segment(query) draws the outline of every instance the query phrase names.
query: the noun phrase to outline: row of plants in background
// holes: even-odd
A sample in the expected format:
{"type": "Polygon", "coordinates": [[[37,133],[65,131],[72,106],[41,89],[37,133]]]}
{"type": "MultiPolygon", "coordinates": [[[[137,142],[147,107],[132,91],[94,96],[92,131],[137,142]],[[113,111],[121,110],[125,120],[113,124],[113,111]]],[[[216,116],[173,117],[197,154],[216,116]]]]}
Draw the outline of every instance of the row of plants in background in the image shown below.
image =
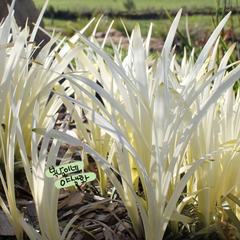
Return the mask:
{"type": "MultiPolygon", "coordinates": [[[[46,178],[45,171],[51,166],[56,166],[56,161],[60,160],[61,164],[70,163],[72,155],[77,148],[81,151],[82,159],[86,168],[88,167],[88,154],[96,161],[99,177],[99,184],[102,196],[109,191],[116,191],[125,205],[138,239],[163,239],[170,230],[171,235],[183,234],[194,233],[205,228],[203,235],[211,230],[219,232],[220,237],[227,238],[223,230],[223,223],[227,223],[228,232],[238,237],[240,228],[239,220],[239,178],[238,174],[239,146],[239,91],[233,92],[233,86],[240,76],[238,62],[228,63],[236,45],[234,44],[223,54],[218,66],[217,63],[218,50],[221,45],[219,36],[230,15],[223,18],[210,37],[200,53],[195,56],[195,48],[188,55],[186,48],[181,61],[177,60],[173,43],[181,16],[181,9],[177,14],[168,32],[162,52],[151,56],[149,45],[153,27],[151,23],[145,42],[143,42],[139,23],[135,26],[130,36],[126,33],[130,44],[127,52],[122,52],[121,47],[112,44],[113,55],[109,56],[104,50],[105,41],[100,45],[94,37],[102,18],[97,23],[89,40],[83,34],[92,21],[86,27],[69,38],[60,39],[60,34],[51,36],[51,40],[39,53],[36,59],[32,59],[34,37],[48,2],[44,6],[29,40],[28,27],[20,31],[12,17],[14,0],[7,19],[2,23],[0,32],[1,78],[0,92],[1,122],[1,159],[5,171],[1,167],[0,177],[6,195],[7,203],[0,196],[0,204],[14,229],[17,239],[23,239],[23,229],[30,239],[71,239],[72,231],[68,234],[69,229],[79,216],[74,216],[61,233],[57,217],[57,210],[59,190],[54,186],[54,178],[46,178]],[[36,207],[39,224],[38,232],[28,224],[17,208],[14,187],[14,166],[23,167],[36,207]],[[68,124],[64,123],[57,132],[54,128],[57,110],[63,102],[75,121],[78,139],[66,134],[68,124]],[[56,157],[62,141],[71,145],[62,159],[56,157]],[[107,190],[107,178],[115,187],[107,190]],[[190,210],[198,215],[197,220],[190,216],[190,210]],[[48,151],[50,138],[54,138],[52,145],[48,151]],[[101,101],[95,97],[97,92],[101,97],[101,101]],[[149,68],[149,62],[153,60],[154,64],[149,68]],[[83,117],[87,118],[87,124],[82,121],[83,117]],[[188,215],[183,215],[189,207],[188,215]],[[40,150],[37,149],[42,138],[40,150]],[[197,227],[194,231],[194,225],[198,222],[197,227]],[[53,95],[49,98],[51,90],[53,95]]],[[[105,38],[106,39],[113,23],[111,22],[105,38]]]]}
{"type": "MultiPolygon", "coordinates": [[[[102,12],[107,16],[113,18],[122,18],[139,20],[146,19],[144,20],[164,19],[168,19],[168,17],[164,9],[165,8],[157,9],[148,9],[136,10],[136,6],[134,0],[126,0],[123,4],[126,11],[120,11],[106,8],[106,9],[101,8],[97,9],[98,8],[90,9],[83,9],[80,11],[73,11],[61,9],[57,7],[57,8],[51,5],[49,5],[45,12],[45,17],[58,19],[71,20],[75,20],[80,17],[89,19],[93,16],[102,12]]],[[[238,14],[238,6],[235,6],[235,4],[231,5],[228,3],[225,7],[216,9],[207,7],[203,8],[197,8],[199,9],[183,7],[183,15],[189,14],[189,16],[196,15],[205,15],[218,14],[223,15],[225,11],[232,11],[233,16],[238,14]]],[[[175,9],[169,9],[171,15],[176,15],[178,11],[175,9]]],[[[220,7],[220,2],[219,5],[220,7]]]]}

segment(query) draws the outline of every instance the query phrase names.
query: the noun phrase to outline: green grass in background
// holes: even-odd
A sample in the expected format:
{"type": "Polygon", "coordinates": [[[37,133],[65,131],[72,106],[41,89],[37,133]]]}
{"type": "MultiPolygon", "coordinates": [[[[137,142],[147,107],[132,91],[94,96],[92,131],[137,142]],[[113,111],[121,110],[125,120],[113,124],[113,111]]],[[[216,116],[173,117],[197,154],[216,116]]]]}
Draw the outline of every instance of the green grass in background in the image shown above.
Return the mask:
{"type": "MultiPolygon", "coordinates": [[[[123,4],[127,0],[90,0],[86,1],[80,0],[73,0],[69,1],[63,0],[50,0],[48,5],[52,5],[55,9],[64,10],[84,11],[85,10],[92,9],[111,8],[115,10],[125,10],[123,4]]],[[[178,9],[182,7],[195,8],[202,8],[207,6],[210,7],[215,8],[216,4],[214,0],[185,0],[148,0],[149,1],[143,0],[135,0],[136,10],[149,9],[158,9],[166,7],[168,9],[178,9]]],[[[37,8],[41,8],[45,2],[45,0],[33,0],[37,8]]],[[[234,2],[233,4],[235,4],[235,0],[234,2]]],[[[240,0],[239,1],[240,4],[240,0]]]]}

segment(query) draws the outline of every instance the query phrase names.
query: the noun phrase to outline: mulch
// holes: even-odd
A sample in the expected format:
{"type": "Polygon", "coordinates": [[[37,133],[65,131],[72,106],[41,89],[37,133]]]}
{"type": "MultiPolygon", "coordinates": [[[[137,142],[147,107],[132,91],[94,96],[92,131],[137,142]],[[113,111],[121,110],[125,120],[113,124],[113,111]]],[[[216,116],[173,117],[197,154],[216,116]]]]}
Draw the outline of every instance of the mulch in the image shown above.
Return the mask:
{"type": "MultiPolygon", "coordinates": [[[[108,197],[102,197],[94,195],[95,194],[79,191],[72,192],[70,193],[68,189],[61,189],[59,197],[58,208],[58,219],[60,228],[60,232],[62,232],[67,223],[76,215],[78,216],[77,220],[75,221],[70,229],[74,232],[71,239],[78,240],[90,240],[94,239],[91,234],[98,240],[111,239],[115,240],[136,239],[133,228],[129,220],[126,208],[122,202],[118,200],[113,200],[108,197]]],[[[26,199],[31,197],[30,192],[18,185],[16,185],[16,191],[18,191],[19,198],[16,201],[18,209],[24,214],[24,218],[30,225],[36,229],[39,229],[39,224],[35,207],[35,203],[31,200],[26,199]]],[[[0,239],[15,239],[13,230],[4,212],[0,210],[0,239]]]]}

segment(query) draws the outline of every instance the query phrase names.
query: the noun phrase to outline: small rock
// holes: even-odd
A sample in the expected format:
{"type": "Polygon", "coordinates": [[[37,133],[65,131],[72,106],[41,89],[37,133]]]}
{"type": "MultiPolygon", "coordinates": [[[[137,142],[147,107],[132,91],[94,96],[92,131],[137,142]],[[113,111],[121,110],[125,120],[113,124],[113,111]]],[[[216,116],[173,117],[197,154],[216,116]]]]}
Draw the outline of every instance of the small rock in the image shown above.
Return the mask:
{"type": "Polygon", "coordinates": [[[13,229],[6,215],[3,211],[0,211],[0,236],[14,236],[15,234],[13,229]]]}

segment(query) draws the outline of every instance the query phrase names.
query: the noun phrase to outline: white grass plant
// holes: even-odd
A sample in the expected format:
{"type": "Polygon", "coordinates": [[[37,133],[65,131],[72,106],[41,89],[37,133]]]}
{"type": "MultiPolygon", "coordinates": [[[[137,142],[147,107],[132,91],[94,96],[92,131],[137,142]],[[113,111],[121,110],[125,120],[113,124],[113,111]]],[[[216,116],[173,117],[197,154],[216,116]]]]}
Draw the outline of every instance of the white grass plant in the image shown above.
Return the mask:
{"type": "MultiPolygon", "coordinates": [[[[211,87],[212,81],[223,76],[228,67],[222,66],[217,73],[213,71],[208,58],[212,48],[228,18],[229,14],[224,18],[212,34],[195,63],[191,56],[189,67],[184,57],[181,70],[174,62],[175,57],[171,49],[176,30],[180,19],[181,10],[173,22],[165,43],[162,53],[155,60],[153,67],[149,69],[147,65],[151,57],[148,57],[151,32],[150,28],[148,37],[143,44],[139,24],[135,28],[131,36],[129,49],[126,58],[122,61],[119,53],[114,44],[115,57],[113,59],[105,53],[93,38],[94,43],[80,34],[80,38],[95,54],[89,54],[89,60],[85,62],[84,68],[89,74],[74,73],[65,75],[75,89],[78,88],[79,94],[83,94],[82,100],[87,95],[91,100],[96,102],[93,93],[98,92],[103,99],[105,107],[99,102],[97,111],[90,106],[76,99],[71,99],[62,92],[57,93],[64,101],[69,100],[85,111],[87,119],[98,126],[111,137],[111,151],[116,151],[108,156],[116,156],[117,166],[83,142],[56,131],[52,131],[52,136],[60,140],[65,141],[74,146],[83,146],[84,150],[91,154],[116,188],[128,211],[138,238],[155,239],[162,239],[169,221],[180,221],[186,224],[192,220],[179,214],[180,208],[176,206],[184,188],[191,177],[201,164],[210,159],[220,148],[207,152],[201,152],[197,156],[196,160],[182,168],[182,164],[186,161],[186,155],[190,140],[194,142],[198,136],[198,127],[205,121],[204,117],[211,111],[211,107],[218,102],[224,92],[228,91],[240,75],[238,67],[227,74],[212,91],[208,91],[211,87]],[[135,192],[138,176],[143,187],[143,197],[138,196],[135,192]],[[123,180],[121,184],[112,170],[118,173],[123,180]],[[199,103],[198,99],[203,95],[207,97],[199,103]],[[191,112],[191,106],[196,106],[196,111],[191,112]],[[102,84],[103,88],[96,84],[97,80],[102,84]],[[179,176],[184,173],[183,177],[179,176]]],[[[194,153],[197,143],[190,151],[194,153]]],[[[44,130],[38,129],[37,132],[43,134],[44,130]]]]}
{"type": "MultiPolygon", "coordinates": [[[[20,31],[12,18],[13,4],[9,16],[0,27],[0,81],[1,132],[1,152],[6,174],[6,179],[0,174],[9,207],[0,199],[0,203],[14,228],[17,238],[21,239],[23,234],[22,227],[31,239],[60,239],[65,237],[70,224],[64,229],[64,234],[60,236],[57,215],[58,190],[54,187],[54,180],[43,175],[47,167],[55,164],[60,141],[64,141],[76,147],[80,146],[95,159],[99,166],[101,192],[106,192],[106,174],[117,190],[127,209],[138,238],[153,239],[162,239],[169,222],[182,222],[186,224],[192,222],[190,218],[180,215],[183,204],[177,207],[177,203],[187,183],[189,192],[197,191],[199,208],[204,217],[202,221],[207,225],[210,221],[209,214],[213,212],[211,208],[229,193],[237,195],[238,176],[235,169],[238,157],[237,152],[228,148],[238,148],[238,132],[231,131],[231,124],[239,124],[239,96],[235,99],[231,87],[239,77],[239,66],[228,72],[227,60],[232,48],[226,54],[219,68],[215,69],[215,54],[218,42],[218,36],[227,20],[229,15],[224,18],[209,39],[195,63],[192,54],[188,63],[185,56],[180,67],[175,60],[174,51],[170,51],[180,18],[181,10],[177,15],[171,27],[162,52],[155,60],[153,67],[148,68],[148,63],[153,57],[149,56],[149,45],[152,26],[150,26],[149,34],[144,44],[138,23],[131,36],[128,54],[122,62],[120,51],[113,45],[115,55],[113,59],[105,53],[94,38],[90,41],[82,35],[84,30],[64,44],[64,39],[58,43],[59,34],[50,41],[41,51],[35,61],[31,60],[34,39],[45,5],[28,43],[28,27],[20,31]],[[41,235],[28,225],[17,209],[14,188],[14,164],[16,155],[22,158],[22,162],[35,203],[40,227],[41,235]],[[72,111],[76,123],[79,139],[74,138],[63,132],[53,130],[55,113],[62,102],[72,111]],[[234,174],[236,182],[229,182],[221,190],[220,184],[213,194],[207,189],[212,187],[212,178],[221,171],[212,167],[217,164],[224,167],[220,180],[234,174]],[[44,136],[39,155],[37,148],[40,138],[30,131],[31,127],[44,136]],[[56,138],[48,155],[47,150],[50,137],[56,138]],[[137,194],[139,179],[143,188],[143,195],[137,194]],[[86,114],[88,125],[82,123],[82,111],[86,114]],[[53,88],[57,91],[48,103],[49,94],[53,88]],[[97,91],[102,98],[104,105],[94,97],[97,91]],[[204,207],[205,201],[211,199],[211,205],[204,207]],[[57,82],[63,78],[68,79],[61,85],[57,82]],[[213,126],[211,131],[207,131],[209,122],[213,126]],[[208,57],[215,42],[212,57],[208,57]],[[75,91],[75,99],[68,97],[75,91]],[[76,43],[79,38],[86,44],[76,43]],[[204,177],[208,177],[208,181],[201,183],[204,177]],[[57,43],[51,52],[52,43],[57,43]],[[233,165],[225,161],[230,158],[233,165]],[[97,85],[98,80],[104,88],[97,85]],[[121,184],[116,173],[121,177],[121,184]],[[215,172],[209,175],[211,169],[215,172]],[[209,163],[209,159],[216,160],[209,163]],[[214,194],[215,198],[208,198],[214,194]],[[216,127],[219,122],[221,127],[216,127]]],[[[71,148],[63,160],[68,158],[71,148]]]]}
{"type": "MultiPolygon", "coordinates": [[[[216,219],[222,221],[227,221],[228,217],[222,209],[222,205],[230,193],[239,197],[239,185],[240,181],[238,171],[239,173],[239,150],[238,152],[239,144],[239,90],[236,96],[234,92],[230,87],[218,101],[212,106],[197,130],[197,137],[191,141],[187,152],[188,156],[187,160],[189,164],[197,160],[199,155],[213,153],[208,163],[204,164],[195,172],[194,176],[188,184],[188,192],[197,193],[197,201],[199,217],[200,222],[206,227],[214,223],[216,219]]],[[[225,81],[229,74],[228,72],[223,72],[220,77],[216,78],[213,87],[205,90],[209,93],[213,92],[219,85],[225,81]]],[[[236,203],[230,201],[230,206],[239,219],[239,209],[236,203]]],[[[218,70],[219,71],[224,68],[228,59],[223,58],[218,70]]],[[[206,100],[207,95],[202,94],[198,99],[198,104],[206,100]]],[[[229,53],[226,53],[226,57],[229,57],[233,48],[229,48],[229,53]]],[[[192,108],[193,114],[196,110],[196,106],[192,108]]]]}
{"type": "MultiPolygon", "coordinates": [[[[16,161],[25,171],[27,180],[35,202],[41,231],[44,232],[43,239],[54,239],[52,235],[56,234],[55,239],[59,239],[59,230],[56,215],[49,211],[52,200],[57,205],[57,194],[51,201],[44,197],[48,180],[43,179],[43,164],[45,167],[46,155],[48,145],[45,143],[40,155],[37,154],[37,147],[41,138],[32,137],[32,130],[33,126],[44,127],[48,126],[56,112],[62,104],[61,100],[58,96],[54,95],[49,99],[50,94],[52,90],[62,78],[58,73],[68,72],[72,59],[86,46],[82,45],[72,50],[69,43],[64,43],[64,39],[59,39],[60,35],[52,36],[50,41],[40,50],[35,60],[31,59],[35,50],[34,45],[34,41],[36,33],[39,29],[39,25],[48,2],[46,2],[30,36],[28,26],[21,30],[18,27],[13,16],[13,9],[15,1],[13,1],[7,18],[1,24],[0,31],[0,110],[1,129],[0,133],[1,167],[0,176],[7,200],[7,205],[0,196],[0,205],[6,214],[14,229],[17,239],[22,239],[23,234],[22,225],[26,232],[30,233],[28,230],[29,226],[25,223],[16,206],[14,182],[14,172],[16,161]],[[53,224],[53,230],[46,228],[46,223],[53,224]],[[48,205],[43,203],[47,199],[48,205]],[[33,121],[34,111],[36,116],[33,121]],[[4,169],[5,175],[2,173],[4,169]],[[55,221],[51,220],[55,217],[55,221]]],[[[67,82],[63,82],[63,87],[67,89],[65,92],[69,96],[73,93],[67,82]]],[[[79,39],[74,37],[68,40],[74,43],[79,39]]],[[[31,234],[37,238],[43,238],[38,236],[35,231],[31,234]]],[[[52,211],[57,210],[54,207],[52,211]]]]}
{"type": "MultiPolygon", "coordinates": [[[[208,227],[216,221],[227,221],[228,217],[223,211],[222,205],[230,193],[239,197],[239,177],[237,173],[239,169],[237,162],[239,158],[238,152],[239,132],[239,126],[238,122],[239,116],[239,90],[236,96],[231,86],[221,97],[221,98],[212,105],[203,119],[192,138],[188,147],[184,165],[190,165],[197,161],[202,156],[209,155],[209,161],[205,164],[201,165],[196,171],[193,178],[188,182],[188,193],[196,195],[199,221],[202,227],[208,227]]],[[[215,76],[213,84],[209,84],[205,87],[204,91],[195,98],[195,102],[190,106],[191,115],[195,116],[202,106],[216,90],[222,84],[230,77],[233,72],[227,71],[227,64],[234,49],[236,44],[232,45],[222,58],[219,67],[216,66],[216,56],[219,45],[219,39],[217,39],[211,54],[197,74],[196,79],[196,83],[200,84],[204,75],[208,72],[211,74],[206,78],[207,82],[212,81],[212,77],[215,76]]],[[[181,66],[175,60],[172,66],[178,74],[184,85],[189,83],[184,82],[186,74],[190,69],[194,69],[194,63],[191,57],[189,61],[184,56],[181,66]]],[[[188,201],[184,201],[177,207],[180,212],[183,207],[191,198],[186,198],[188,201]]],[[[234,211],[238,216],[237,206],[236,202],[232,202],[231,206],[234,211]]],[[[194,93],[189,91],[185,97],[191,99],[194,93]]],[[[233,71],[238,71],[238,67],[237,69],[233,71]]]]}
{"type": "MultiPolygon", "coordinates": [[[[47,5],[48,1],[47,1],[44,6],[28,42],[27,41],[29,34],[27,24],[25,29],[20,32],[13,18],[9,14],[9,20],[3,24],[2,38],[5,39],[6,43],[4,42],[1,47],[2,55],[7,55],[2,57],[2,79],[2,99],[1,104],[3,104],[0,117],[2,125],[3,139],[3,145],[6,146],[9,130],[11,127],[11,103],[14,98],[17,104],[19,101],[20,107],[18,117],[20,121],[23,132],[24,141],[29,155],[31,151],[31,132],[32,116],[35,102],[38,98],[39,104],[39,118],[38,122],[39,126],[46,126],[59,107],[63,103],[55,96],[49,99],[50,94],[55,84],[59,85],[58,81],[62,80],[58,73],[62,73],[70,70],[68,67],[74,57],[85,48],[83,45],[72,50],[67,42],[64,44],[65,38],[59,40],[60,34],[58,34],[54,37],[52,36],[50,41],[40,50],[36,59],[32,61],[32,55],[34,51],[34,47],[33,42],[37,31],[39,27],[39,24],[47,5]],[[10,34],[10,24],[12,21],[11,30],[14,33],[10,34]],[[14,42],[8,43],[11,39],[14,42]]],[[[68,41],[74,43],[78,38],[70,38],[68,41]]],[[[14,153],[19,156],[18,152],[14,153]]],[[[69,96],[71,93],[69,90],[69,96]]]]}

